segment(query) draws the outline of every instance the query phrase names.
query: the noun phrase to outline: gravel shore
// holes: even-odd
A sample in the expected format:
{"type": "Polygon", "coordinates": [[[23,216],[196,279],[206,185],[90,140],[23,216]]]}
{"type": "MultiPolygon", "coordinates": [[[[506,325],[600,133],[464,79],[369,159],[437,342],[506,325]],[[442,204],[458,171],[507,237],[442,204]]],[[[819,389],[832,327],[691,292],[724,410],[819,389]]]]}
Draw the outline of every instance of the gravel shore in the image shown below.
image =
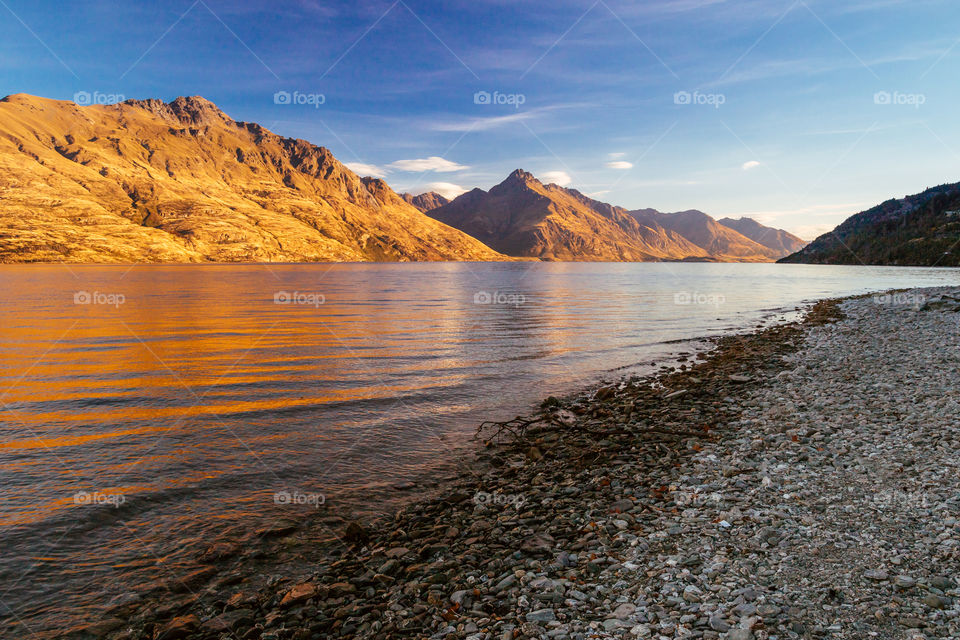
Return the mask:
{"type": "Polygon", "coordinates": [[[570,398],[546,400],[540,413],[507,425],[487,425],[478,473],[467,472],[439,497],[405,508],[386,527],[352,524],[342,532],[343,547],[316,549],[315,568],[306,579],[277,578],[264,588],[219,584],[161,613],[127,612],[99,637],[168,639],[417,638],[484,640],[620,638],[693,638],[738,640],[788,638],[960,638],[960,458],[960,395],[957,391],[960,290],[940,288],[818,303],[802,322],[723,339],[704,362],[688,362],[658,377],[627,380],[570,398]]]}

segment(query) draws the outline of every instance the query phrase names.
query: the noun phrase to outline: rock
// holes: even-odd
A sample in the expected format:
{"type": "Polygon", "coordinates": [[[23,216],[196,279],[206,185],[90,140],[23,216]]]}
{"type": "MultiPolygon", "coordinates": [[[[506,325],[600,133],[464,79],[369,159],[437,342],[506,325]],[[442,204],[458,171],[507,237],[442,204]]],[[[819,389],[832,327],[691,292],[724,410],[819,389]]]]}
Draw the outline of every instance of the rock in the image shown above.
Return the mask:
{"type": "Polygon", "coordinates": [[[205,621],[201,626],[205,631],[212,633],[232,632],[252,625],[254,621],[254,612],[249,609],[235,609],[221,614],[205,621]]]}
{"type": "Polygon", "coordinates": [[[940,590],[945,591],[953,588],[957,585],[950,579],[946,577],[941,576],[937,576],[930,579],[929,584],[933,587],[940,590]]]}
{"type": "Polygon", "coordinates": [[[922,599],[923,603],[929,607],[936,609],[947,609],[951,604],[950,599],[936,594],[928,594],[922,599]]]}
{"type": "Polygon", "coordinates": [[[614,617],[619,620],[624,620],[628,618],[633,615],[636,610],[636,606],[630,603],[624,603],[617,606],[613,613],[614,617]]]}
{"type": "Polygon", "coordinates": [[[683,589],[683,598],[685,601],[693,603],[701,601],[701,597],[702,591],[697,587],[693,585],[689,585],[683,589]]]}
{"type": "Polygon", "coordinates": [[[886,580],[890,577],[887,572],[883,570],[868,570],[863,573],[865,578],[875,581],[882,581],[886,580]]]}
{"type": "Polygon", "coordinates": [[[925,622],[921,619],[911,616],[907,616],[900,619],[901,625],[908,628],[913,628],[917,629],[921,628],[925,626],[925,622]]]}
{"type": "Polygon", "coordinates": [[[494,592],[500,592],[505,590],[511,587],[515,584],[517,579],[515,575],[512,574],[507,576],[497,583],[493,588],[494,592]]]}
{"type": "Polygon", "coordinates": [[[724,632],[729,631],[731,627],[722,617],[718,615],[710,616],[708,623],[711,629],[720,632],[724,632]]]}
{"type": "Polygon", "coordinates": [[[609,399],[616,395],[617,389],[615,385],[611,385],[599,388],[595,393],[595,399],[600,401],[604,401],[609,399]]]}
{"type": "Polygon", "coordinates": [[[910,576],[904,575],[899,575],[893,578],[893,582],[896,586],[905,589],[912,588],[916,583],[916,579],[910,576]]]}
{"type": "Polygon", "coordinates": [[[728,376],[728,379],[734,382],[743,383],[750,382],[752,378],[750,376],[739,374],[733,374],[728,376]]]}
{"type": "Polygon", "coordinates": [[[307,600],[313,597],[317,594],[317,588],[315,584],[309,582],[305,582],[296,585],[287,592],[280,603],[282,607],[287,607],[307,600]]]}
{"type": "Polygon", "coordinates": [[[615,630],[623,626],[627,626],[623,622],[615,618],[611,618],[603,621],[602,625],[605,631],[610,632],[615,630]]]}
{"type": "Polygon", "coordinates": [[[554,548],[555,540],[551,535],[544,533],[538,533],[524,539],[519,548],[525,552],[534,554],[551,552],[554,548]]]}
{"type": "Polygon", "coordinates": [[[529,622],[550,622],[556,620],[556,617],[553,609],[540,609],[527,613],[524,618],[529,622]]]}
{"type": "Polygon", "coordinates": [[[369,533],[357,522],[350,522],[347,526],[344,532],[343,539],[347,543],[355,545],[364,545],[369,539],[369,533]]]}
{"type": "Polygon", "coordinates": [[[733,629],[728,632],[726,636],[727,640],[754,640],[754,635],[751,629],[744,629],[733,629]]]}

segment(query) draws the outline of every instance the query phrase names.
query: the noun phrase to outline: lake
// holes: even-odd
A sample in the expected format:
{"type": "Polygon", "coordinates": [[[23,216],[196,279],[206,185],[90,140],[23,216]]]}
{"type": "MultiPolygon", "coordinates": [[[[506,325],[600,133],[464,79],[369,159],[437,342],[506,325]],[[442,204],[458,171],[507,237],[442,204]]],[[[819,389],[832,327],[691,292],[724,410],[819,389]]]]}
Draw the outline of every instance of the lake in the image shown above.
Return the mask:
{"type": "Polygon", "coordinates": [[[544,399],[629,373],[648,373],[676,354],[703,346],[698,337],[728,333],[795,317],[798,305],[815,299],[896,288],[957,284],[957,271],[945,269],[748,264],[414,263],[394,264],[66,266],[62,265],[0,265],[2,329],[0,341],[0,616],[5,623],[42,634],[97,616],[100,608],[177,568],[189,569],[201,545],[231,529],[252,530],[292,511],[340,509],[363,514],[382,512],[453,471],[472,446],[470,439],[482,419],[511,419],[544,399]]]}

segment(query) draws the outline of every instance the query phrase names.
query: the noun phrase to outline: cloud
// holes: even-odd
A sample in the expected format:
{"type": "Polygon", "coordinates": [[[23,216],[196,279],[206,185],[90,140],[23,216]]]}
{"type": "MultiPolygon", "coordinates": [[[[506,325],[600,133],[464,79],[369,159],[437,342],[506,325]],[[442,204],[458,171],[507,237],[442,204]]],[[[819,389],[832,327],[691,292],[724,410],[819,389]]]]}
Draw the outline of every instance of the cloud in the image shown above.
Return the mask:
{"type": "Polygon", "coordinates": [[[533,112],[528,111],[501,116],[474,118],[467,120],[455,122],[439,123],[434,124],[430,127],[435,131],[450,132],[458,132],[485,131],[516,122],[524,121],[534,117],[533,112]]]}
{"type": "Polygon", "coordinates": [[[559,186],[566,186],[572,181],[571,177],[566,172],[560,171],[549,171],[541,174],[540,177],[545,184],[553,183],[559,186]]]}
{"type": "Polygon", "coordinates": [[[608,168],[622,170],[630,169],[634,166],[632,163],[625,161],[611,161],[604,164],[608,168]]]}
{"type": "Polygon", "coordinates": [[[345,164],[345,166],[355,173],[361,176],[369,176],[377,178],[385,178],[387,174],[387,170],[376,165],[359,162],[350,162],[345,164]]]}
{"type": "Polygon", "coordinates": [[[418,195],[422,193],[433,191],[451,200],[469,190],[459,185],[447,182],[433,182],[411,190],[414,195],[418,195]]]}
{"type": "Polygon", "coordinates": [[[615,159],[624,157],[627,154],[624,152],[614,152],[608,154],[611,159],[615,159]]]}
{"type": "Polygon", "coordinates": [[[461,165],[437,156],[432,156],[427,158],[419,159],[399,160],[388,165],[389,168],[403,171],[416,172],[436,171],[437,172],[453,172],[465,170],[470,166],[461,165]]]}
{"type": "Polygon", "coordinates": [[[762,165],[759,161],[752,160],[745,162],[742,166],[743,171],[749,171],[762,165]]]}

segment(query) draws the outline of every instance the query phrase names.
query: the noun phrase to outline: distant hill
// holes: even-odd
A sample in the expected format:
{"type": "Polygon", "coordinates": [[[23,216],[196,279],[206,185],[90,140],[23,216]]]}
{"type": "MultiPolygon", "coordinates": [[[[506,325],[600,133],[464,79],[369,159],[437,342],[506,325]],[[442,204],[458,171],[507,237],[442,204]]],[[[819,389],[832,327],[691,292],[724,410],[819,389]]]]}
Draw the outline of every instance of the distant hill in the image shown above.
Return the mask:
{"type": "Polygon", "coordinates": [[[691,210],[673,213],[664,213],[651,209],[644,209],[630,212],[638,221],[647,224],[655,223],[674,231],[692,243],[700,247],[709,255],[720,261],[746,261],[750,262],[771,261],[781,256],[773,250],[746,237],[733,229],[720,224],[710,216],[698,210],[691,210]]]}
{"type": "Polygon", "coordinates": [[[235,121],[203,97],[182,97],[168,103],[157,100],[129,101],[120,104],[88,106],[18,94],[0,100],[0,262],[148,262],[501,260],[506,258],[474,239],[421,213],[391,190],[383,180],[357,177],[326,149],[302,140],[279,137],[258,124],[235,121]]]}
{"type": "Polygon", "coordinates": [[[404,193],[401,197],[407,202],[422,212],[426,212],[437,208],[451,202],[447,197],[435,192],[428,192],[417,195],[412,195],[408,193],[404,193]]]}
{"type": "Polygon", "coordinates": [[[931,188],[919,194],[899,199],[893,199],[850,217],[832,231],[819,237],[801,250],[780,260],[785,263],[895,265],[910,266],[960,266],[960,182],[931,188]]]}
{"type": "Polygon", "coordinates": [[[511,256],[534,257],[546,260],[587,261],[642,261],[677,260],[690,257],[710,259],[704,251],[681,236],[658,225],[647,225],[639,222],[622,209],[589,198],[578,191],[540,182],[531,174],[519,169],[488,191],[475,188],[427,214],[478,239],[496,250],[511,256]]]}
{"type": "Polygon", "coordinates": [[[778,258],[786,256],[802,249],[808,242],[786,231],[763,225],[751,218],[742,217],[738,219],[726,218],[719,219],[718,223],[734,230],[754,241],[773,250],[778,258]]]}
{"type": "Polygon", "coordinates": [[[770,262],[783,254],[748,238],[699,211],[664,213],[651,209],[631,211],[592,199],[576,190],[540,182],[531,174],[518,168],[506,180],[487,191],[475,189],[436,209],[428,211],[428,215],[475,237],[494,249],[511,256],[535,257],[546,260],[593,261],[662,261],[666,260],[770,262]]]}

